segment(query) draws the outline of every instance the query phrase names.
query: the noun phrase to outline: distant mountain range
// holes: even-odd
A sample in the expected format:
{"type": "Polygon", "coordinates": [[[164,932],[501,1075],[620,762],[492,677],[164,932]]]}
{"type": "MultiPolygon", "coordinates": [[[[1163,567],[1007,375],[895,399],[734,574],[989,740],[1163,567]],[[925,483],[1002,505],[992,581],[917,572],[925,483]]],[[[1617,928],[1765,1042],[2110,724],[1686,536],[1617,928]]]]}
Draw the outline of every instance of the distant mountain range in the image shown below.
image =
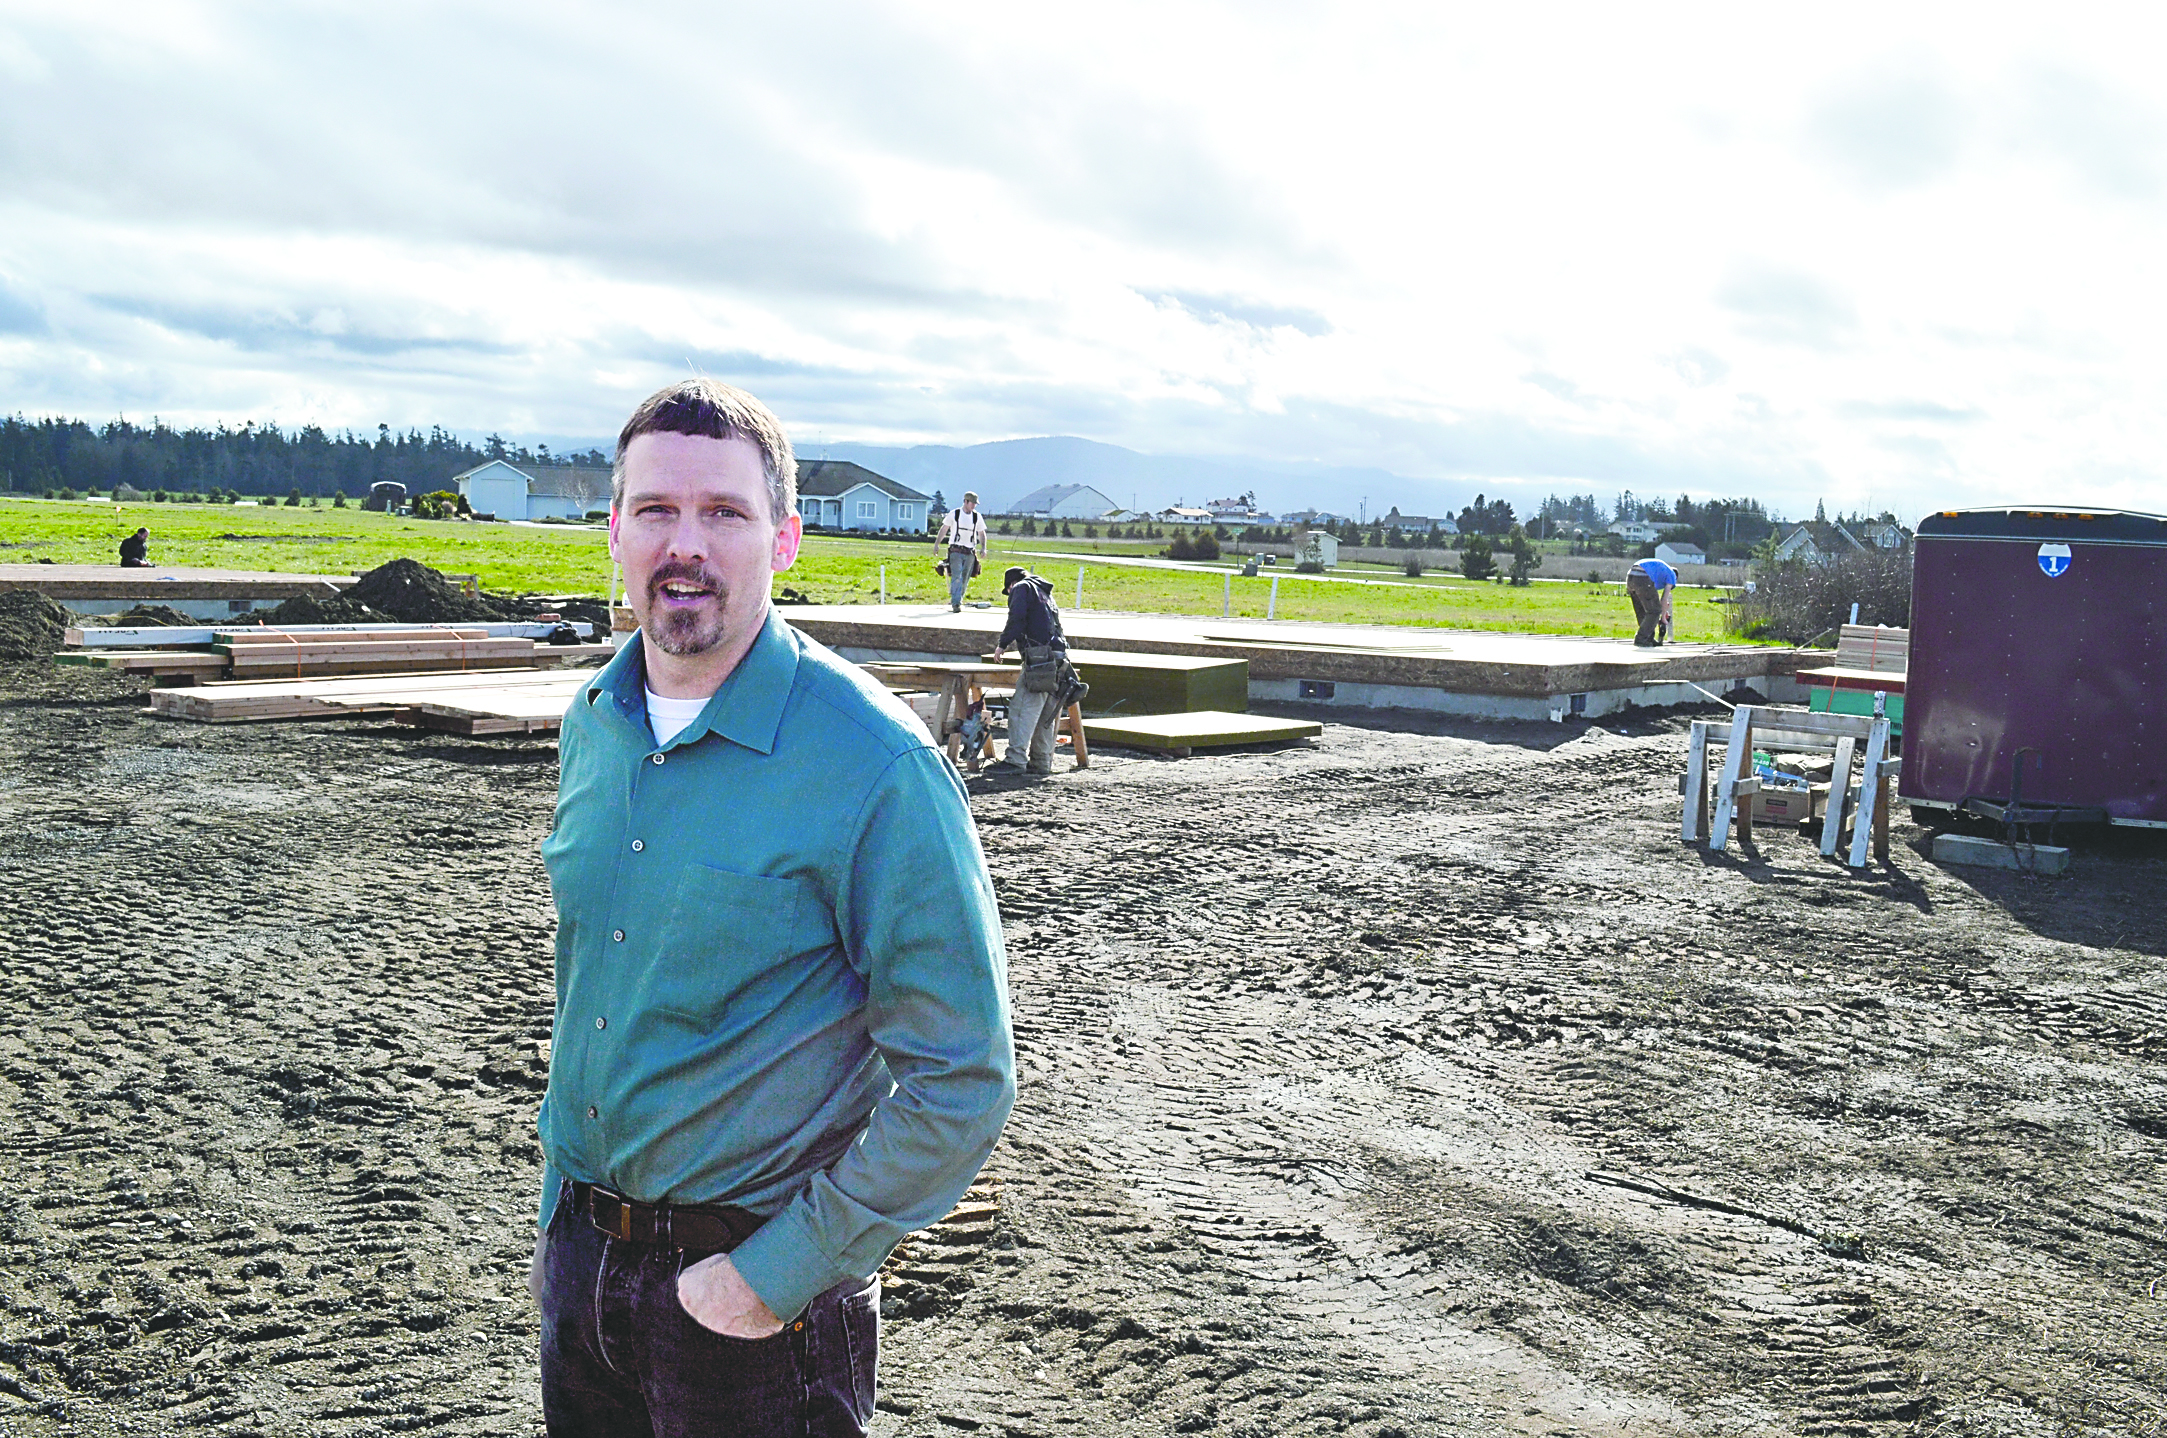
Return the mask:
{"type": "MultiPolygon", "coordinates": [[[[1075,437],[1043,437],[992,442],[964,447],[933,445],[894,447],[841,442],[806,448],[801,457],[851,460],[930,494],[937,490],[952,506],[966,490],[976,490],[986,511],[1000,513],[1030,491],[1049,484],[1086,484],[1099,490],[1118,506],[1149,511],[1180,503],[1193,506],[1254,491],[1259,507],[1274,514],[1316,507],[1345,515],[1364,511],[1373,518],[1395,507],[1409,514],[1454,515],[1475,497],[1464,482],[1413,479],[1380,469],[1240,458],[1145,455],[1122,447],[1075,437]]],[[[1534,486],[1514,486],[1503,495],[1522,510],[1541,495],[1518,493],[1534,486]]]]}
{"type": "MultiPolygon", "coordinates": [[[[1274,514],[1313,508],[1376,518],[1395,507],[1407,514],[1452,517],[1475,499],[1477,484],[1464,481],[1408,478],[1383,469],[1242,458],[1147,455],[1120,446],[1068,436],[1004,440],[968,446],[924,445],[906,447],[837,442],[801,446],[800,458],[850,460],[955,505],[967,489],[979,493],[983,509],[997,514],[1034,489],[1050,484],[1085,484],[1096,488],[1118,506],[1152,512],[1179,503],[1195,506],[1254,490],[1259,508],[1274,514]]],[[[1490,498],[1506,498],[1524,518],[1549,490],[1535,483],[1488,479],[1479,485],[1490,498]]],[[[557,453],[581,452],[592,446],[608,453],[614,443],[564,436],[540,436],[557,453]]]]}

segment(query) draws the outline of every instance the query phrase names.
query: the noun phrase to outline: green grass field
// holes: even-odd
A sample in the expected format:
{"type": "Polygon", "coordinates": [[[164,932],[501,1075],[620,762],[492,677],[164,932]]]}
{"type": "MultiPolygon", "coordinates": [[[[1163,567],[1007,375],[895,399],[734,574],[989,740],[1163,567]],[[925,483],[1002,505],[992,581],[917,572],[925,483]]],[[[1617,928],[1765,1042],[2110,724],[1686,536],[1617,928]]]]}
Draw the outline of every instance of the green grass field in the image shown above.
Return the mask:
{"type": "MultiPolygon", "coordinates": [[[[448,573],[475,574],[486,589],[600,595],[611,575],[604,531],[597,527],[537,527],[414,520],[348,509],[68,502],[0,498],[0,563],[116,564],[118,543],[140,525],[151,529],[151,561],[157,565],[351,575],[403,556],[448,573]]],[[[1433,571],[1413,581],[1386,566],[1347,565],[1335,574],[1392,580],[1392,587],[1317,582],[1282,571],[1276,616],[1286,619],[1620,637],[1633,633],[1632,612],[1619,584],[1538,583],[1522,589],[1433,571]]],[[[814,536],[807,540],[798,564],[778,582],[819,603],[876,603],[884,565],[891,602],[945,602],[946,582],[933,572],[931,545],[814,536]]],[[[1229,562],[1192,572],[1084,564],[1084,607],[1134,612],[1215,615],[1222,611],[1229,562]]],[[[971,598],[999,600],[998,575],[1015,562],[1051,577],[1062,605],[1073,605],[1078,561],[1039,557],[1046,550],[1149,557],[1164,543],[1048,540],[997,535],[971,598]]],[[[1686,589],[1676,601],[1678,639],[1723,642],[1727,607],[1713,602],[1717,591],[1686,589]]],[[[1271,582],[1234,575],[1232,612],[1259,618],[1266,613],[1271,582]]]]}

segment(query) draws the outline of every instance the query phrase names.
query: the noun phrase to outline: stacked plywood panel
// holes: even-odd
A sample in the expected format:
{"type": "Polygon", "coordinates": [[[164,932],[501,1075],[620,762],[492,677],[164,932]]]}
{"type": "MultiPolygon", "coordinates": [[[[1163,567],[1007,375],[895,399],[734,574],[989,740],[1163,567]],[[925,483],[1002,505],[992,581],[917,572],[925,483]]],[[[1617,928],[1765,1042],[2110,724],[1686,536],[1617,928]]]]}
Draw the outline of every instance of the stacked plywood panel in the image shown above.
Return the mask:
{"type": "Polygon", "coordinates": [[[592,671],[526,670],[483,673],[363,676],[277,681],[241,681],[153,691],[149,697],[153,714],[197,722],[226,723],[356,717],[370,714],[389,715],[404,721],[469,733],[549,731],[592,671]]]}
{"type": "Polygon", "coordinates": [[[531,668],[578,656],[580,649],[536,642],[559,628],[546,622],[459,625],[384,625],[283,629],[252,627],[126,631],[130,645],[114,646],[118,632],[71,628],[67,636],[72,648],[55,655],[56,663],[110,668],[188,684],[214,679],[296,678],[352,674],[413,673],[531,668]]]}

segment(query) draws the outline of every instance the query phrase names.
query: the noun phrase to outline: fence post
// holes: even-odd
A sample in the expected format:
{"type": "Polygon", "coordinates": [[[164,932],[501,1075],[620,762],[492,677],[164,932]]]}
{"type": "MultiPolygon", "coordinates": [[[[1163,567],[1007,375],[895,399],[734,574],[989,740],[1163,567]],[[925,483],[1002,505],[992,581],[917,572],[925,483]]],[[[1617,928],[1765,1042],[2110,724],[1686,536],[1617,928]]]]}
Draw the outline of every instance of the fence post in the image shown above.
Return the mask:
{"type": "Polygon", "coordinates": [[[1076,588],[1074,608],[1081,611],[1083,605],[1083,593],[1084,571],[1083,566],[1079,565],[1076,580],[1076,588]]]}
{"type": "Polygon", "coordinates": [[[879,603],[884,606],[887,602],[886,575],[886,566],[882,565],[879,572],[880,578],[879,582],[880,594],[879,603]]]}
{"type": "Polygon", "coordinates": [[[1268,621],[1274,619],[1276,614],[1276,602],[1281,575],[1275,574],[1271,575],[1267,614],[1268,621]]]}
{"type": "Polygon", "coordinates": [[[1224,592],[1222,617],[1231,617],[1231,585],[1232,573],[1230,569],[1225,575],[1224,584],[1224,592]]]}

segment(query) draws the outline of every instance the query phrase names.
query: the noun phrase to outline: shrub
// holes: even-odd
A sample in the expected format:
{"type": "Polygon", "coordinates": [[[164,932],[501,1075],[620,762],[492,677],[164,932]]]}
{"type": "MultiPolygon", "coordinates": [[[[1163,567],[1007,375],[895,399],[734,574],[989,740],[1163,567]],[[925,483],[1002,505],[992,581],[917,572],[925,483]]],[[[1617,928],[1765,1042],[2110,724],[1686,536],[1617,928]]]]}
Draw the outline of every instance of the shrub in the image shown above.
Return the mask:
{"type": "Polygon", "coordinates": [[[1511,558],[1509,582],[1516,587],[1527,587],[1531,582],[1531,572],[1542,564],[1543,558],[1516,524],[1509,533],[1509,546],[1511,558]]]}
{"type": "Polygon", "coordinates": [[[155,503],[165,503],[169,501],[169,495],[164,489],[160,488],[153,491],[150,497],[151,501],[155,503]]]}
{"type": "Polygon", "coordinates": [[[77,493],[72,486],[64,486],[57,492],[57,498],[63,501],[72,501],[78,498],[77,493]]]}
{"type": "Polygon", "coordinates": [[[1299,561],[1295,566],[1295,572],[1305,574],[1320,574],[1324,572],[1324,566],[1321,562],[1312,560],[1299,561]]]}
{"type": "Polygon", "coordinates": [[[1166,551],[1166,557],[1176,560],[1190,560],[1197,557],[1195,548],[1185,533],[1177,532],[1166,551]]]}
{"type": "Polygon", "coordinates": [[[1491,578],[1496,572],[1492,548],[1487,538],[1479,534],[1466,536],[1461,551],[1461,570],[1464,577],[1477,581],[1491,578]]]}
{"type": "Polygon", "coordinates": [[[1410,578],[1419,578],[1424,574],[1425,568],[1422,558],[1418,553],[1410,552],[1403,556],[1401,567],[1403,574],[1410,578]]]}
{"type": "Polygon", "coordinates": [[[1602,576],[1598,570],[1591,569],[1585,577],[1584,582],[1590,584],[1600,584],[1604,582],[1602,576]]]}
{"type": "Polygon", "coordinates": [[[1221,555],[1220,544],[1214,534],[1208,531],[1197,533],[1192,544],[1193,556],[1200,560],[1217,560],[1221,555]]]}
{"type": "Polygon", "coordinates": [[[332,507],[342,509],[347,507],[347,498],[342,489],[334,492],[332,507]]]}
{"type": "Polygon", "coordinates": [[[1805,644],[1849,622],[1850,607],[1859,605],[1859,623],[1909,627],[1912,596],[1911,556],[1899,551],[1875,551],[1838,556],[1823,564],[1792,562],[1760,568],[1754,592],[1730,607],[1728,628],[1749,637],[1771,636],[1793,644],[1805,644]]]}

